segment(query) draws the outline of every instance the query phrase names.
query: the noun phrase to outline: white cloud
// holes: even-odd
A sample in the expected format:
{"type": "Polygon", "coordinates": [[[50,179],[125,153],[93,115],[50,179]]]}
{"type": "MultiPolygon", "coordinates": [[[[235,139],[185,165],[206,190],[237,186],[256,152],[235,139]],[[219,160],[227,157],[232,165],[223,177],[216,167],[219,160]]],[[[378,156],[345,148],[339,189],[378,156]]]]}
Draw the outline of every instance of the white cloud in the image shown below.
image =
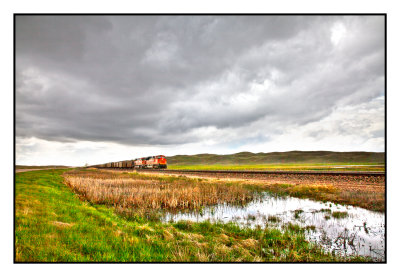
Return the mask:
{"type": "Polygon", "coordinates": [[[345,36],[347,31],[345,25],[341,22],[336,22],[331,29],[331,41],[336,47],[345,36]]]}

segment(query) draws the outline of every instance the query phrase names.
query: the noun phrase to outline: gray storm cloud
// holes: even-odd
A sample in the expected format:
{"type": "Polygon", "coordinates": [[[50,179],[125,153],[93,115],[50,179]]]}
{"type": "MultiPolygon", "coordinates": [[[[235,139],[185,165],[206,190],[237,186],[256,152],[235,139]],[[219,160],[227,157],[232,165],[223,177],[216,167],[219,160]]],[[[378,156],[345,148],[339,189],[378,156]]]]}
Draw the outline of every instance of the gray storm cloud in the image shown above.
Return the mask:
{"type": "MultiPolygon", "coordinates": [[[[320,121],[339,108],[364,104],[371,110],[381,110],[382,103],[375,100],[384,94],[384,17],[378,16],[197,16],[16,16],[16,135],[21,138],[32,137],[53,141],[107,141],[131,145],[156,144],[180,144],[200,141],[212,136],[224,143],[270,139],[275,134],[280,134],[289,128],[320,121]],[[367,103],[380,103],[375,106],[367,103]]],[[[334,132],[349,133],[348,121],[356,120],[343,117],[334,132]]],[[[363,117],[364,124],[357,125],[367,129],[375,123],[363,117]]],[[[372,137],[384,132],[375,130],[362,133],[372,137]]]]}

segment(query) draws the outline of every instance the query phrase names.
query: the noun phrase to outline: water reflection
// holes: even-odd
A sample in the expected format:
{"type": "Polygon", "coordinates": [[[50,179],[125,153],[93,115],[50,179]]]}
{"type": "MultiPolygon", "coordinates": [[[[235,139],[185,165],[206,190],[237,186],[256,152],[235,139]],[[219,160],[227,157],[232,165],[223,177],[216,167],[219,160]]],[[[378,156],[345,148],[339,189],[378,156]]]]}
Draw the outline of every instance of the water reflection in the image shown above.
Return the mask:
{"type": "Polygon", "coordinates": [[[307,199],[302,199],[291,197],[279,197],[273,196],[267,193],[263,193],[262,197],[249,203],[245,206],[236,206],[224,204],[205,208],[199,212],[190,212],[168,213],[164,216],[163,221],[173,221],[186,220],[198,222],[208,220],[212,222],[235,222],[242,226],[256,227],[257,226],[266,226],[279,228],[281,229],[289,224],[296,224],[307,228],[306,236],[310,241],[315,242],[321,245],[326,249],[340,255],[353,255],[353,254],[370,257],[376,260],[383,261],[385,254],[385,219],[384,214],[356,207],[340,205],[328,202],[324,203],[307,199]]]}

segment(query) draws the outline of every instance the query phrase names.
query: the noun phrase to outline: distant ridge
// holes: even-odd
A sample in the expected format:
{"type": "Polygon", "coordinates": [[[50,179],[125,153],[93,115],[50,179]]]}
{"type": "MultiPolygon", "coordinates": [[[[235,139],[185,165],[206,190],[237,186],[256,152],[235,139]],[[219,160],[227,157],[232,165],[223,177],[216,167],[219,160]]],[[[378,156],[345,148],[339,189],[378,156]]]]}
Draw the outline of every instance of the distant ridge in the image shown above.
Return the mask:
{"type": "Polygon", "coordinates": [[[71,166],[54,165],[39,166],[25,165],[15,165],[15,168],[18,169],[33,169],[56,168],[70,168],[71,166]]]}
{"type": "Polygon", "coordinates": [[[198,165],[202,164],[206,165],[219,164],[265,164],[288,163],[380,163],[384,164],[385,160],[385,153],[381,152],[343,152],[321,151],[291,151],[287,152],[256,153],[246,152],[241,152],[234,154],[223,155],[211,154],[183,155],[179,155],[167,157],[169,165],[198,165]]]}

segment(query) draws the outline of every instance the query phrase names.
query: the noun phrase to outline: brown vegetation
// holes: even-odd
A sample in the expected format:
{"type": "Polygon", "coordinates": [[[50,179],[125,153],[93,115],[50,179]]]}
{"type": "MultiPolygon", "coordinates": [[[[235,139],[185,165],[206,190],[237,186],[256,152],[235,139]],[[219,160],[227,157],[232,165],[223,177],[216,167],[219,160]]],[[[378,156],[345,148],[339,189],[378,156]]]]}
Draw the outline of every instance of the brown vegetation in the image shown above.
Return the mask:
{"type": "Polygon", "coordinates": [[[240,185],[231,185],[224,183],[185,178],[148,176],[141,175],[133,173],[127,174],[117,174],[112,172],[92,171],[74,171],[65,173],[64,177],[67,185],[80,195],[93,203],[113,205],[120,211],[126,210],[132,208],[143,210],[158,210],[162,209],[171,211],[185,209],[199,209],[204,206],[222,203],[244,203],[254,199],[254,193],[245,187],[240,185]]]}
{"type": "MultiPolygon", "coordinates": [[[[229,173],[215,173],[211,172],[205,173],[197,173],[179,173],[196,178],[207,178],[210,180],[225,180],[231,182],[237,182],[260,187],[275,193],[281,193],[296,197],[305,197],[313,199],[357,206],[371,210],[385,212],[385,176],[356,176],[334,175],[313,175],[291,174],[271,174],[265,175],[246,173],[239,174],[229,173]]],[[[148,172],[149,175],[154,173],[148,172]]]]}

